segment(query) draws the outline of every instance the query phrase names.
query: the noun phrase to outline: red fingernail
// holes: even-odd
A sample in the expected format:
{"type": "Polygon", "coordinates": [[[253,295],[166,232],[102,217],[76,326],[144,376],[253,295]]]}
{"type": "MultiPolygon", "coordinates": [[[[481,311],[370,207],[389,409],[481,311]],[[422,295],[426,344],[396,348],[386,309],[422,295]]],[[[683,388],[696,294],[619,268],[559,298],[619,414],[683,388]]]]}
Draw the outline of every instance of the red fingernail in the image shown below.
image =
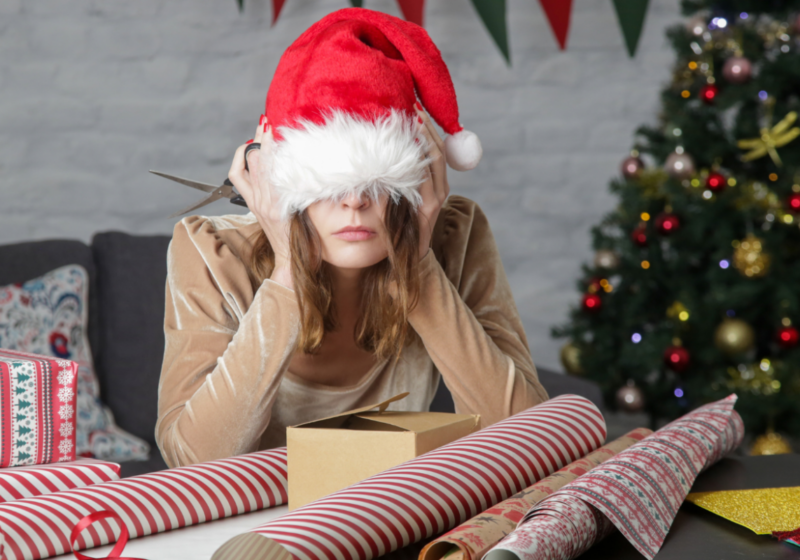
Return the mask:
{"type": "Polygon", "coordinates": [[[414,105],[417,109],[421,111],[422,109],[422,108],[421,104],[417,101],[414,105]]]}
{"type": "Polygon", "coordinates": [[[260,120],[259,124],[262,125],[264,124],[265,118],[266,118],[264,114],[262,114],[260,118],[260,120]]]}
{"type": "Polygon", "coordinates": [[[265,122],[263,125],[263,132],[266,133],[267,131],[268,123],[265,122]]]}
{"type": "Polygon", "coordinates": [[[253,142],[255,140],[251,139],[247,141],[246,144],[249,144],[253,142]]]}
{"type": "Polygon", "coordinates": [[[418,117],[418,121],[421,125],[423,123],[423,119],[420,117],[418,117]]]}

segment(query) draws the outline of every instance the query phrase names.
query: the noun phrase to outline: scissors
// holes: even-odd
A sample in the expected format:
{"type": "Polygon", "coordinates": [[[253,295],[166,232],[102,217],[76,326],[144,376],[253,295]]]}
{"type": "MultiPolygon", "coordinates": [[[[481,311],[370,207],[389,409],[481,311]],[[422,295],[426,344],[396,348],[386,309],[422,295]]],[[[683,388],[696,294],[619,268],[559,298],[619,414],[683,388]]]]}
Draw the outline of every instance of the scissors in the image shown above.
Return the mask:
{"type": "MultiPolygon", "coordinates": [[[[209,193],[211,193],[203,199],[180,211],[171,214],[168,218],[173,218],[192,211],[223,198],[227,198],[232,203],[247,208],[247,205],[243,197],[235,190],[234,186],[228,178],[225,179],[222,185],[218,187],[213,185],[179,177],[158,171],[150,170],[151,173],[193,188],[209,193]]],[[[247,163],[247,153],[252,149],[260,149],[260,143],[249,143],[245,151],[245,168],[249,170],[247,163]]]]}

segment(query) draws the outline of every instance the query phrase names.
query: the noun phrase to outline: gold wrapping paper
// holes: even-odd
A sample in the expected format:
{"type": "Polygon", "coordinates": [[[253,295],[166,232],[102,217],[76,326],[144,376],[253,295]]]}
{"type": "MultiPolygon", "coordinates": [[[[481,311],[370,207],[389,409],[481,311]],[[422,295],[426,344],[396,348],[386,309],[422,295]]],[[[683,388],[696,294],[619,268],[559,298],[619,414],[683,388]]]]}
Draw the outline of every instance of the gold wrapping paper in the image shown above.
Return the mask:
{"type": "Polygon", "coordinates": [[[430,543],[420,553],[419,560],[478,560],[509,533],[512,531],[532,506],[598,465],[650,435],[652,431],[645,428],[637,428],[583,458],[576,461],[502,502],[476,516],[430,543]]]}
{"type": "Polygon", "coordinates": [[[690,493],[686,500],[733,522],[748,528],[758,534],[771,534],[775,532],[792,531],[800,527],[800,487],[786,487],[749,490],[739,490],[690,493]]]}

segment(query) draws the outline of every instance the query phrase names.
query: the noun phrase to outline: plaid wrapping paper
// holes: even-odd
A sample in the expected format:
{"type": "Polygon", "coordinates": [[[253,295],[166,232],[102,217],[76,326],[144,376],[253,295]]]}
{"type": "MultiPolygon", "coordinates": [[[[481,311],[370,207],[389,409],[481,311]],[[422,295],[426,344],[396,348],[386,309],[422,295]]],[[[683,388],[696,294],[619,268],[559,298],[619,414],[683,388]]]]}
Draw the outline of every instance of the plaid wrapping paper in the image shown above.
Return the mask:
{"type": "Polygon", "coordinates": [[[548,401],[314,502],[230,540],[214,553],[212,560],[369,560],[449,529],[598,448],[605,441],[606,427],[601,412],[588,400],[574,395],[564,395],[548,401]]]}
{"type": "MultiPolygon", "coordinates": [[[[286,448],[278,448],[214,461],[181,467],[66,491],[0,504],[0,560],[35,560],[70,552],[69,535],[77,523],[87,515],[106,510],[114,512],[121,520],[132,538],[158,533],[283,504],[287,498],[286,471],[286,448]]],[[[77,540],[76,550],[96,547],[116,541],[120,535],[120,526],[116,520],[103,519],[82,531],[77,540]]]]}
{"type": "Polygon", "coordinates": [[[73,361],[8,350],[0,350],[0,468],[27,465],[32,465],[75,460],[75,407],[76,401],[78,364],[73,361]]]}
{"type": "Polygon", "coordinates": [[[738,446],[744,435],[744,427],[740,416],[733,410],[737,397],[731,396],[703,406],[670,423],[635,445],[577,479],[531,509],[516,529],[485,556],[486,560],[501,556],[499,551],[509,551],[521,560],[550,560],[574,558],[605,535],[607,523],[591,524],[598,514],[607,519],[647,558],[651,560],[660,549],[676,515],[698,474],[738,446]],[[579,526],[588,537],[566,545],[555,543],[554,536],[572,531],[579,526]]]}
{"type": "Polygon", "coordinates": [[[120,468],[118,464],[90,458],[79,458],[74,461],[61,463],[16,467],[0,469],[0,503],[8,502],[92,485],[111,481],[119,479],[120,468]]]}

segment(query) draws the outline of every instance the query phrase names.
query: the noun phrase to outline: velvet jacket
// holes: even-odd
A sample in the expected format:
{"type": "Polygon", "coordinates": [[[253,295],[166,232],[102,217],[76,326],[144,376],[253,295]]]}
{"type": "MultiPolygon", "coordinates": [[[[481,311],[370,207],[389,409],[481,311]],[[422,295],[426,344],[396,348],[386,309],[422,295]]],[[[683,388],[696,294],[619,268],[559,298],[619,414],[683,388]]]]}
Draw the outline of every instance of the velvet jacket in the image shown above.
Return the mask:
{"type": "Polygon", "coordinates": [[[167,464],[173,467],[285,445],[285,427],[379,402],[406,390],[411,396],[392,404],[389,410],[427,410],[441,379],[449,387],[458,413],[479,414],[484,427],[548,399],[538,379],[523,328],[487,219],[476,203],[455,194],[446,201],[435,224],[430,250],[420,263],[420,300],[409,316],[409,323],[418,336],[403,349],[399,360],[380,360],[355,386],[333,387],[305,381],[288,370],[300,329],[295,292],[266,278],[254,292],[244,263],[260,226],[253,215],[189,216],[177,223],[168,250],[165,321],[165,350],[159,386],[157,442],[167,464]]]}

